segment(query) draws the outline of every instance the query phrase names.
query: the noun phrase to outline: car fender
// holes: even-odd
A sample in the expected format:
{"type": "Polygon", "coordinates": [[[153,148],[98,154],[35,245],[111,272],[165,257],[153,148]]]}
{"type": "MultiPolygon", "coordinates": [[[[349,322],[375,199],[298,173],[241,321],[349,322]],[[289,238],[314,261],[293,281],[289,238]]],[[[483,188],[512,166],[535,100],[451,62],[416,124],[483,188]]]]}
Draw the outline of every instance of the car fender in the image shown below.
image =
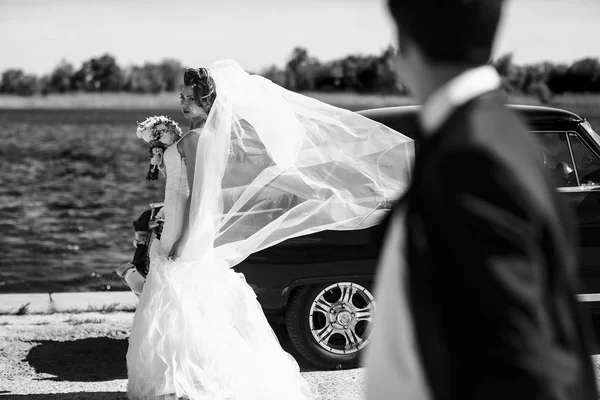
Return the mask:
{"type": "Polygon", "coordinates": [[[282,290],[282,296],[284,300],[284,304],[288,305],[289,298],[292,292],[296,289],[302,286],[312,286],[324,284],[331,284],[337,282],[345,282],[350,281],[360,283],[370,283],[374,281],[375,274],[354,274],[350,275],[340,275],[324,276],[313,278],[303,278],[292,281],[291,283],[282,290]]]}

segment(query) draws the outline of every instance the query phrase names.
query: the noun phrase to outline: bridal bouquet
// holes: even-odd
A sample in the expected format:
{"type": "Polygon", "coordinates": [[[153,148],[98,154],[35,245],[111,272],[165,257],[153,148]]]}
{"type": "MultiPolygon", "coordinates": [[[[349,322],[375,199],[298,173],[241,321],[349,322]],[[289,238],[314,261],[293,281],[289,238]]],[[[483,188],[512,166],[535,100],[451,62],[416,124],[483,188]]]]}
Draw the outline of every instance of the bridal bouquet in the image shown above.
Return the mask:
{"type": "Polygon", "coordinates": [[[182,132],[177,123],[168,117],[164,116],[155,116],[147,118],[143,123],[138,123],[138,127],[136,133],[137,137],[148,143],[150,147],[149,148],[150,164],[148,173],[146,177],[147,180],[156,180],[158,177],[158,172],[161,168],[163,163],[163,153],[165,149],[178,141],[182,134],[182,132]]]}

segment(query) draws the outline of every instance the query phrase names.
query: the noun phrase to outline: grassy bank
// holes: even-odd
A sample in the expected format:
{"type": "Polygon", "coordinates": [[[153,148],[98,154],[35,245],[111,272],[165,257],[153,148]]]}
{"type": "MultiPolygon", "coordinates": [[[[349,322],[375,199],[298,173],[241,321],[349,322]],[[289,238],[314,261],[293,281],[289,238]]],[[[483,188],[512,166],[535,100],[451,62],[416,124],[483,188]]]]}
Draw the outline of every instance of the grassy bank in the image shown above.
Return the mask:
{"type": "MultiPolygon", "coordinates": [[[[8,95],[0,95],[0,109],[177,109],[179,92],[167,92],[156,94],[113,93],[72,93],[63,95],[55,94],[44,96],[25,97],[8,95]]],[[[353,110],[382,107],[415,104],[414,100],[408,96],[390,95],[365,95],[353,93],[334,93],[310,92],[305,94],[332,105],[353,110]]],[[[594,94],[569,94],[554,96],[549,105],[567,108],[576,108],[585,107],[600,108],[600,95],[594,94]]],[[[540,104],[538,99],[526,96],[510,96],[510,103],[531,104],[540,104]]]]}
{"type": "MultiPolygon", "coordinates": [[[[45,96],[34,96],[28,97],[5,95],[0,95],[0,109],[164,109],[179,109],[179,92],[167,92],[156,94],[110,93],[74,93],[62,95],[56,94],[45,96]]],[[[313,92],[305,94],[327,103],[354,110],[369,108],[414,104],[413,100],[407,96],[387,95],[363,95],[352,93],[323,93],[313,92]]]]}
{"type": "Polygon", "coordinates": [[[86,308],[79,307],[61,308],[60,309],[55,307],[51,304],[44,310],[40,310],[30,311],[29,308],[30,303],[26,303],[12,310],[0,310],[0,316],[7,316],[42,315],[65,314],[99,313],[103,314],[119,312],[134,312],[136,308],[135,306],[125,305],[116,302],[111,304],[101,305],[90,305],[86,308]]]}
{"type": "Polygon", "coordinates": [[[161,109],[178,108],[179,93],[171,93],[147,94],[119,93],[71,93],[62,95],[58,94],[54,94],[45,96],[33,96],[29,97],[6,95],[0,95],[0,109],[155,109],[161,109]]]}

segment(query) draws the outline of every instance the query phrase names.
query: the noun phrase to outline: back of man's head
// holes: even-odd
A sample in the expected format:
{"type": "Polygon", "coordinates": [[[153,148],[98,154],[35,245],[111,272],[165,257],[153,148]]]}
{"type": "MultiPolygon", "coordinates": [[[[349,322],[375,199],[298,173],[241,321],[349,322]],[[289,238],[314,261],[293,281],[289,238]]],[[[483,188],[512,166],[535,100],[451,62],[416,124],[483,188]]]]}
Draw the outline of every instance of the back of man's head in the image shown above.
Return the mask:
{"type": "Polygon", "coordinates": [[[491,57],[494,41],[502,10],[504,0],[388,0],[389,9],[398,26],[399,40],[402,46],[403,37],[409,36],[418,46],[429,61],[434,62],[470,64],[486,64],[491,57]]]}

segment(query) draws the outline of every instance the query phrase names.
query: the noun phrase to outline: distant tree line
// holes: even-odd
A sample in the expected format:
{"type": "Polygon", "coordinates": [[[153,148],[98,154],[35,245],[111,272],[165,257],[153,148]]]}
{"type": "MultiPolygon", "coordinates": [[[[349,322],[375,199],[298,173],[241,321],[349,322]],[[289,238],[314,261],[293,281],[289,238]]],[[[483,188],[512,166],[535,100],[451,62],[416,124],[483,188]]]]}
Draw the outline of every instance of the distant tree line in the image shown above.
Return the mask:
{"type": "MultiPolygon", "coordinates": [[[[0,81],[0,93],[28,96],[36,94],[79,92],[114,92],[155,93],[178,90],[181,83],[184,67],[178,60],[166,59],[157,63],[147,63],[141,66],[120,67],[113,55],[105,54],[84,61],[78,70],[69,62],[62,60],[49,75],[38,76],[26,73],[20,69],[9,69],[3,72],[0,81]]],[[[284,67],[271,66],[260,72],[263,76],[284,87],[294,91],[315,91],[396,94],[408,94],[407,89],[394,72],[392,62],[395,50],[390,46],[378,55],[351,55],[324,63],[310,55],[306,49],[299,47],[294,49],[284,67]]],[[[600,61],[595,58],[585,58],[569,64],[557,64],[546,62],[516,66],[510,53],[490,62],[503,77],[503,89],[510,94],[523,94],[536,96],[545,102],[550,100],[552,95],[564,93],[600,93],[600,61]]]]}
{"type": "Polygon", "coordinates": [[[142,66],[120,67],[113,56],[109,54],[104,55],[84,61],[78,70],[72,64],[64,60],[59,63],[50,74],[39,77],[35,75],[26,73],[20,69],[9,69],[3,72],[0,82],[0,93],[27,96],[37,94],[41,94],[77,92],[118,92],[155,93],[178,90],[181,81],[184,68],[178,60],[166,59],[158,63],[147,63],[142,66]]]}

